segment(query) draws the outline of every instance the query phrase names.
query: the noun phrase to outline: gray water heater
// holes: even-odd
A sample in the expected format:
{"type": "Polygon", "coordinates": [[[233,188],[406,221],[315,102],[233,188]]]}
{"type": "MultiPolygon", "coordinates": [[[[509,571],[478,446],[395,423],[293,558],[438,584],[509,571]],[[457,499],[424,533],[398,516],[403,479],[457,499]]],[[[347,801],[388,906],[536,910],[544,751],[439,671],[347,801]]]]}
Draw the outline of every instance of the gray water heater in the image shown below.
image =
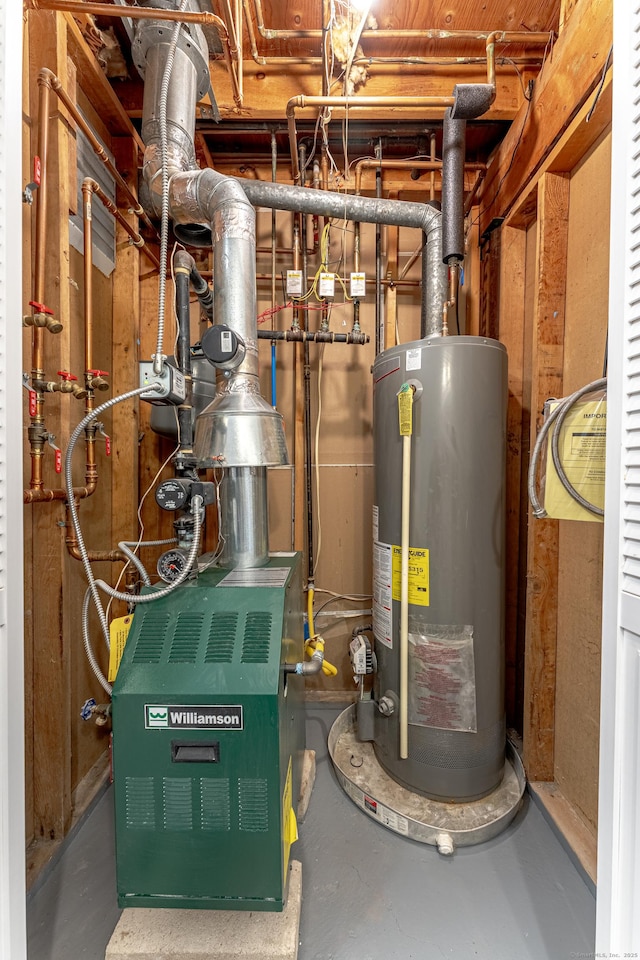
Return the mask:
{"type": "Polygon", "coordinates": [[[374,750],[379,761],[392,778],[413,791],[441,801],[468,801],[488,795],[502,780],[505,749],[504,680],[504,578],[507,357],[505,348],[495,340],[465,336],[428,338],[390,349],[379,355],[374,363],[374,596],[373,613],[377,670],[374,693],[379,705],[374,728],[374,750]],[[406,382],[414,388],[410,499],[408,680],[408,758],[399,758],[400,618],[400,563],[403,442],[399,429],[398,394],[406,382]]]}

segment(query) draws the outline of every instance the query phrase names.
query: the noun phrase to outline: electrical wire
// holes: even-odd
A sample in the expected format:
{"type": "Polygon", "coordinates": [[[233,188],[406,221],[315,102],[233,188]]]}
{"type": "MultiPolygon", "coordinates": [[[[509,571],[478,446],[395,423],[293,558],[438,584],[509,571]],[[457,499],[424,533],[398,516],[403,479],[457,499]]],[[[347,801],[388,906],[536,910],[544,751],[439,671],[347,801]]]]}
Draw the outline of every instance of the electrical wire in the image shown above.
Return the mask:
{"type": "MultiPolygon", "coordinates": [[[[179,443],[166,458],[147,487],[139,502],[137,510],[137,516],[139,528],[139,537],[137,542],[128,542],[128,546],[133,546],[133,553],[136,553],[142,544],[146,546],[158,546],[175,542],[175,538],[162,541],[143,541],[145,527],[141,513],[145,500],[157,481],[162,472],[179,449],[179,443]]],[[[115,589],[118,589],[129,564],[129,561],[123,567],[116,582],[115,589]]],[[[110,599],[106,609],[106,617],[108,621],[110,610],[113,602],[113,598],[110,599]]],[[[174,411],[177,424],[177,410],[174,406],[174,411]]]]}
{"type": "Polygon", "coordinates": [[[589,123],[601,96],[613,52],[613,44],[609,50],[603,69],[600,82],[590,109],[585,119],[585,123],[589,123]]]}

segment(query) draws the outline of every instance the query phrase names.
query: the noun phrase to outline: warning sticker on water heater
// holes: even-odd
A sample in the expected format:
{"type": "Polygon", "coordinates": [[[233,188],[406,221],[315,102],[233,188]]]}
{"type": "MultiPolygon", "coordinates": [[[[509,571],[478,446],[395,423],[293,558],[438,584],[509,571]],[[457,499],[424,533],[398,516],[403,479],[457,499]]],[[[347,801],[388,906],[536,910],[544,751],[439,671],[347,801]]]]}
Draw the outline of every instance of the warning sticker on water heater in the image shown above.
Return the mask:
{"type": "Polygon", "coordinates": [[[456,731],[477,732],[476,693],[473,627],[469,625],[435,625],[414,623],[413,629],[409,634],[409,724],[456,731]]]}
{"type": "MultiPolygon", "coordinates": [[[[422,548],[409,548],[408,582],[409,588],[409,603],[414,605],[429,606],[429,550],[422,548]]],[[[401,547],[394,544],[392,554],[392,599],[401,601],[401,547]]]]}
{"type": "Polygon", "coordinates": [[[373,617],[373,630],[375,639],[391,649],[393,645],[392,638],[392,558],[391,554],[392,546],[375,540],[373,552],[373,601],[372,605],[373,617]]]}

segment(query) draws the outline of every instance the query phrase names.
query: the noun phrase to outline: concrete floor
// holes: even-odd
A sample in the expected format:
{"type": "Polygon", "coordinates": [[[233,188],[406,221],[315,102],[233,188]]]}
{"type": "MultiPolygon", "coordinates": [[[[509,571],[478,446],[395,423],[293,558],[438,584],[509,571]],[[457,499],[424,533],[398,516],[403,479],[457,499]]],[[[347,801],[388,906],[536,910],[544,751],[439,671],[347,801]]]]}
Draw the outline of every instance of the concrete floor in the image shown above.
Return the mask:
{"type": "MultiPolygon", "coordinates": [[[[414,843],[390,832],[361,813],[338,786],[326,750],[327,735],[338,709],[310,704],[307,725],[307,746],[317,751],[317,777],[309,811],[291,855],[302,861],[303,903],[298,960],[428,960],[453,957],[466,960],[563,960],[594,953],[595,900],[539,810],[528,799],[511,826],[499,837],[481,846],[458,850],[452,859],[441,858],[433,847],[414,843]]],[[[120,913],[116,905],[112,792],[106,792],[28,903],[28,960],[104,960],[104,951],[120,913]]]]}

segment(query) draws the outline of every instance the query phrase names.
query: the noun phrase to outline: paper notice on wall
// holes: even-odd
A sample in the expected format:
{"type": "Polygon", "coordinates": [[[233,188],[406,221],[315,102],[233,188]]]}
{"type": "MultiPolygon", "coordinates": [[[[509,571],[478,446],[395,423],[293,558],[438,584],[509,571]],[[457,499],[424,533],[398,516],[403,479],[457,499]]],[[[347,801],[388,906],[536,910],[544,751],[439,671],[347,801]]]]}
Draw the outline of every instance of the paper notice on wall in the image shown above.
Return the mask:
{"type": "MultiPolygon", "coordinates": [[[[600,508],[604,507],[606,440],[606,399],[576,404],[565,417],[559,438],[560,461],[569,482],[586,501],[600,508]]],[[[547,444],[544,486],[544,506],[548,516],[553,518],[602,522],[603,517],[592,513],[575,500],[564,487],[556,471],[553,461],[551,444],[552,426],[547,444]]],[[[550,413],[556,404],[549,404],[550,413]]]]}
{"type": "Polygon", "coordinates": [[[409,723],[447,730],[473,732],[477,730],[475,669],[474,656],[473,628],[469,626],[422,624],[417,632],[409,632],[409,723]]]}
{"type": "Polygon", "coordinates": [[[373,630],[375,638],[389,648],[393,647],[392,634],[392,546],[375,540],[373,552],[373,601],[372,605],[373,617],[373,630]]]}

